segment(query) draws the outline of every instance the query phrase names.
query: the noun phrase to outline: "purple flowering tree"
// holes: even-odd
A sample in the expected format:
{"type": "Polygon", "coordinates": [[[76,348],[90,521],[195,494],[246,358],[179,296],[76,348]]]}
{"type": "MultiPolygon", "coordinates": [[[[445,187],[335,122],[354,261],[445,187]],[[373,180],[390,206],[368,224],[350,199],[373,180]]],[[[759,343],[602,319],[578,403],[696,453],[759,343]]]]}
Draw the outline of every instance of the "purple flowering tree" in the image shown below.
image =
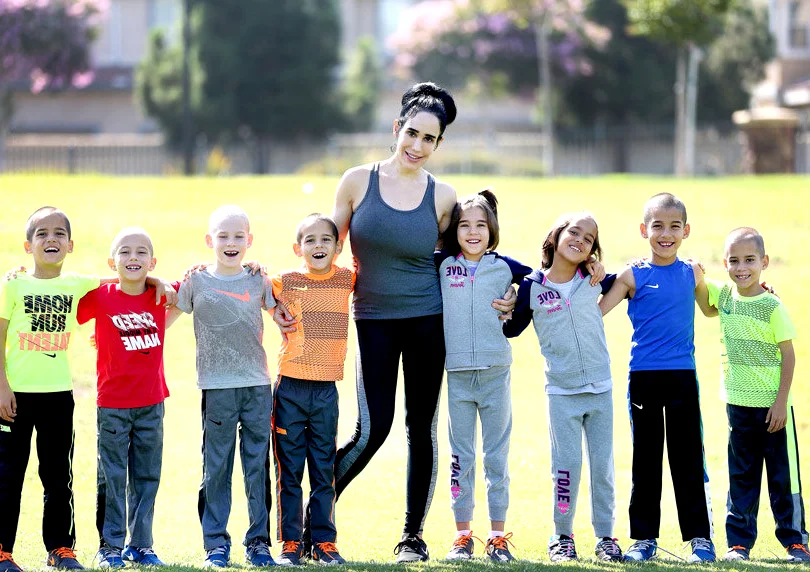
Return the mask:
{"type": "Polygon", "coordinates": [[[98,26],[107,9],[108,0],[0,0],[0,159],[2,159],[2,141],[8,130],[13,113],[13,87],[20,82],[28,80],[31,92],[38,93],[46,90],[56,91],[74,87],[79,88],[87,86],[93,79],[90,57],[90,45],[97,35],[98,26]]]}
{"type": "MultiPolygon", "coordinates": [[[[472,83],[484,86],[489,93],[535,91],[540,105],[543,127],[549,141],[553,141],[553,110],[552,106],[553,78],[558,75],[588,74],[592,70],[583,49],[587,45],[602,46],[609,38],[609,31],[585,19],[586,0],[430,0],[417,3],[406,13],[397,32],[389,39],[389,45],[396,51],[395,64],[405,74],[442,82],[452,87],[463,87],[472,83]]],[[[547,174],[554,173],[553,145],[544,145],[544,162],[547,174]]]]}

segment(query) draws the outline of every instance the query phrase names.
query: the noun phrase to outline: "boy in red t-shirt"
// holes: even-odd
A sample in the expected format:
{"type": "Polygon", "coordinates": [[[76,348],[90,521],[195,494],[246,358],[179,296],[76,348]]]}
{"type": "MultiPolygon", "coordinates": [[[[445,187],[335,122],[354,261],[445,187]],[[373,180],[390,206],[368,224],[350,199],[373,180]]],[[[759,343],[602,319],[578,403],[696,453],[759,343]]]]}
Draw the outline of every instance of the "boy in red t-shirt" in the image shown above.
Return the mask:
{"type": "MultiPolygon", "coordinates": [[[[155,288],[146,286],[147,273],[155,268],[152,242],[144,229],[129,227],[120,231],[113,241],[108,264],[118,275],[119,284],[105,284],[85,295],[80,301],[77,317],[80,324],[95,318],[95,343],[98,351],[97,360],[98,391],[97,400],[98,473],[97,482],[97,522],[100,538],[100,549],[97,556],[100,568],[123,568],[125,560],[142,565],[163,566],[153,550],[152,525],[155,499],[159,485],[162,462],[164,399],[169,395],[163,369],[163,343],[165,331],[165,310],[157,305],[155,288]],[[129,523],[129,544],[124,548],[129,523]]],[[[172,283],[176,291],[180,283],[172,283]]]]}

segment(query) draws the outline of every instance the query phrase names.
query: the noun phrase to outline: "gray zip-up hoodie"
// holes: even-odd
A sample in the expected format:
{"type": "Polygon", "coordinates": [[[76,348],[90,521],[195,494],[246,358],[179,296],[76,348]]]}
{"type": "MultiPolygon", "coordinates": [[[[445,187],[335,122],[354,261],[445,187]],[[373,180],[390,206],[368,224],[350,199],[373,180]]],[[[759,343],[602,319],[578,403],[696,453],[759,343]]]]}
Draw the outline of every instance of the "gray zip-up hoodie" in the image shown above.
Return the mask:
{"type": "Polygon", "coordinates": [[[520,282],[532,269],[510,258],[493,253],[486,253],[478,263],[475,273],[471,275],[466,261],[462,256],[456,257],[441,253],[435,253],[442,293],[444,327],[446,351],[446,367],[447,371],[477,369],[512,364],[511,346],[503,333],[503,324],[498,318],[499,312],[491,307],[492,301],[503,296],[510,284],[520,282]]]}
{"type": "Polygon", "coordinates": [[[591,287],[589,283],[590,277],[577,270],[569,298],[564,300],[559,291],[549,286],[543,271],[537,270],[522,280],[513,317],[504,328],[504,334],[508,337],[514,337],[520,334],[532,320],[545,360],[546,384],[568,389],[574,389],[590,384],[601,382],[611,377],[610,364],[601,312],[597,303],[599,296],[608,291],[616,276],[610,274],[597,286],[591,287]]]}

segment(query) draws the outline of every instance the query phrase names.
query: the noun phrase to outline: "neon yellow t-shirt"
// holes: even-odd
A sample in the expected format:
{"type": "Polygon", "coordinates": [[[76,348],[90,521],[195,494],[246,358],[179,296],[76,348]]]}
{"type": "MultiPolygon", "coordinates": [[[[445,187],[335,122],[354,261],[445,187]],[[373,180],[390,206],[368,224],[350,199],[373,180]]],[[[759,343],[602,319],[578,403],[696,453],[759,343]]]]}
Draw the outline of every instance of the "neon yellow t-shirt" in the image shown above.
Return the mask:
{"type": "Polygon", "coordinates": [[[724,349],[723,362],[723,384],[720,397],[732,405],[767,408],[773,405],[780,385],[782,358],[778,343],[796,338],[796,332],[785,307],[779,298],[768,292],[752,297],[739,296],[733,284],[706,280],[709,293],[709,304],[718,308],[724,349]]]}
{"type": "Polygon", "coordinates": [[[0,285],[0,317],[9,321],[6,343],[6,373],[12,391],[40,393],[72,390],[72,380],[67,353],[72,333],[77,327],[76,314],[80,298],[100,285],[99,278],[68,273],[51,279],[38,279],[24,273],[0,285]]]}

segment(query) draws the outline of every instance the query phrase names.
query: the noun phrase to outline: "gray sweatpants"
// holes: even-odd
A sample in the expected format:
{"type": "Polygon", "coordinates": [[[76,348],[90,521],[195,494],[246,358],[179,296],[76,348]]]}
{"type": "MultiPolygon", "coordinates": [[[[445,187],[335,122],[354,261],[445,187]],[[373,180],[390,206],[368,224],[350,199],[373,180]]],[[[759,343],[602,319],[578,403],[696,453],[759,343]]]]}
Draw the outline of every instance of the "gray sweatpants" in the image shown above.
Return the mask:
{"type": "Polygon", "coordinates": [[[269,474],[269,451],[272,399],[272,390],[270,385],[239,388],[202,390],[203,462],[203,479],[200,487],[198,508],[203,532],[204,548],[208,550],[232,542],[227,527],[231,506],[231,489],[237,430],[239,434],[240,457],[242,464],[245,491],[248,503],[249,526],[243,542],[246,546],[256,538],[270,541],[269,522],[271,480],[269,474]]]}
{"type": "Polygon", "coordinates": [[[151,406],[136,408],[97,408],[97,491],[96,522],[101,542],[120,549],[125,545],[128,522],[129,528],[130,545],[137,547],[151,547],[153,543],[152,530],[155,500],[159,485],[162,465],[164,403],[159,403],[151,406]]]}
{"type": "Polygon", "coordinates": [[[612,537],[615,517],[615,491],[614,478],[612,390],[597,394],[585,393],[570,395],[548,395],[548,412],[551,453],[555,534],[570,536],[573,532],[573,524],[581,475],[583,434],[589,466],[591,501],[591,519],[596,537],[612,537]]]}
{"type": "Polygon", "coordinates": [[[509,487],[508,458],[512,421],[510,379],[510,366],[497,366],[482,370],[452,371],[447,373],[448,389],[449,432],[451,458],[451,504],[456,522],[464,522],[473,520],[475,475],[475,459],[477,428],[477,416],[481,418],[483,449],[483,466],[486,485],[489,519],[495,521],[505,521],[509,500],[509,487]]]}

